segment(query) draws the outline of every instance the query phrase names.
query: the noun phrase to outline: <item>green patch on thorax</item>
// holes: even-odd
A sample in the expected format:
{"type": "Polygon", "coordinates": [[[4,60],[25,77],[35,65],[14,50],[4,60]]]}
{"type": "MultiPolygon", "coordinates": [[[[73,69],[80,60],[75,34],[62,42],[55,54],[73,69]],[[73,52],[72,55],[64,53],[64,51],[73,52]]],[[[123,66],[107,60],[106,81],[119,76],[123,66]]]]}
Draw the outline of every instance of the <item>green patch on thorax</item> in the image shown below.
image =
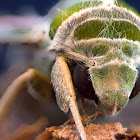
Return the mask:
{"type": "Polygon", "coordinates": [[[127,62],[125,63],[130,63],[130,58],[136,57],[140,55],[139,45],[140,45],[138,42],[135,42],[123,39],[106,39],[99,38],[97,39],[86,40],[76,41],[75,44],[75,48],[74,46],[73,51],[89,57],[96,57],[96,62],[97,60],[98,65],[106,63],[114,59],[118,59],[119,60],[127,62]]]}
{"type": "MultiPolygon", "coordinates": [[[[106,80],[108,80],[109,75],[112,76],[110,74],[112,70],[113,72],[114,68],[110,65],[108,66],[107,66],[100,68],[94,67],[96,68],[91,68],[89,69],[90,73],[90,75],[93,82],[94,80],[94,88],[97,87],[101,87],[104,88],[102,87],[107,88],[105,87],[104,86],[104,82],[105,84],[106,80]]],[[[116,67],[118,67],[117,65],[116,67]]]]}
{"type": "Polygon", "coordinates": [[[100,90],[102,89],[104,91],[113,90],[115,89],[113,88],[115,87],[112,88],[112,82],[114,82],[113,84],[116,84],[117,89],[114,90],[116,90],[125,90],[125,91],[130,93],[134,86],[137,74],[137,71],[128,66],[129,65],[123,64],[119,65],[119,63],[113,64],[113,63],[104,66],[100,68],[96,67],[94,69],[94,67],[89,69],[90,75],[94,85],[95,90],[99,88],[100,90]]]}
{"type": "Polygon", "coordinates": [[[102,44],[98,43],[94,43],[90,42],[88,43],[84,42],[79,44],[74,48],[74,51],[80,53],[84,55],[91,56],[98,56],[105,55],[111,47],[112,46],[104,44],[100,43],[102,44]]]}
{"type": "Polygon", "coordinates": [[[109,106],[113,107],[117,106],[116,111],[120,111],[126,104],[128,102],[129,96],[130,95],[126,94],[127,93],[123,90],[115,91],[117,90],[108,90],[106,94],[105,93],[99,97],[100,100],[108,103],[105,103],[109,106]]]}
{"type": "Polygon", "coordinates": [[[130,43],[120,43],[122,51],[127,57],[134,57],[138,55],[139,56],[140,55],[140,51],[139,46],[133,43],[132,44],[130,43]]]}
{"type": "Polygon", "coordinates": [[[65,14],[59,13],[54,17],[54,18],[50,26],[50,29],[49,34],[51,39],[53,39],[53,36],[54,38],[56,32],[58,28],[61,24],[63,21],[64,21],[70,16],[74,13],[86,8],[91,7],[91,5],[92,3],[92,6],[96,6],[100,4],[102,2],[100,1],[96,0],[92,2],[90,1],[88,1],[82,2],[73,6],[68,8],[69,9],[63,9],[63,13],[65,14]]]}
{"type": "MultiPolygon", "coordinates": [[[[121,105],[124,105],[124,101],[125,103],[128,98],[126,98],[126,96],[124,95],[126,95],[124,91],[122,90],[117,91],[113,90],[114,91],[111,90],[106,91],[109,93],[107,93],[108,95],[108,101],[110,101],[110,104],[114,104],[116,101],[119,106],[120,104],[120,108],[122,108],[121,105]]],[[[105,97],[99,97],[102,98],[107,98],[105,96],[107,95],[102,95],[105,97]]]]}
{"type": "Polygon", "coordinates": [[[119,78],[120,80],[123,84],[125,89],[129,91],[133,89],[132,88],[131,86],[134,86],[136,80],[137,72],[137,71],[125,65],[123,65],[120,67],[120,71],[119,78]]]}
{"type": "Polygon", "coordinates": [[[140,41],[140,31],[136,25],[131,22],[130,22],[126,20],[118,20],[110,18],[110,20],[106,19],[97,19],[89,21],[86,21],[86,22],[82,24],[77,27],[74,33],[74,38],[77,40],[85,39],[100,38],[98,37],[107,38],[112,38],[110,39],[117,38],[127,38],[127,39],[135,41],[135,40],[140,41]]]}
{"type": "Polygon", "coordinates": [[[113,52],[107,53],[109,54],[99,59],[97,59],[98,64],[102,65],[103,64],[110,62],[110,61],[115,59],[119,60],[124,61],[127,63],[130,63],[130,61],[126,56],[125,57],[121,51],[117,51],[113,52]]]}
{"type": "MultiPolygon", "coordinates": [[[[100,2],[102,1],[97,0],[93,1],[88,1],[82,2],[80,3],[70,7],[62,10],[63,12],[62,14],[61,12],[56,15],[53,19],[52,24],[51,22],[49,34],[51,39],[53,39],[53,38],[55,35],[58,28],[61,24],[64,21],[70,16],[74,13],[86,8],[93,6],[97,6],[102,3],[100,2]]],[[[117,6],[122,7],[124,7],[131,10],[137,15],[139,16],[138,12],[133,8],[127,4],[123,2],[118,1],[117,4],[117,6]]],[[[115,14],[114,17],[115,19],[115,14]]]]}

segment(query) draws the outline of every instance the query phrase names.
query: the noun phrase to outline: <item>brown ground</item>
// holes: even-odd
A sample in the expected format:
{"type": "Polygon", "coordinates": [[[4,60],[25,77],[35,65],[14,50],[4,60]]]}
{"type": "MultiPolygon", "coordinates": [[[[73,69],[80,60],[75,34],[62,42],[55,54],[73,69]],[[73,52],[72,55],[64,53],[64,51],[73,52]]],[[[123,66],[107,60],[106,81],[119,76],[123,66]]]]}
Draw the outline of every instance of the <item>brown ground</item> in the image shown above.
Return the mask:
{"type": "MultiPolygon", "coordinates": [[[[85,130],[87,137],[88,140],[136,140],[140,139],[140,127],[138,127],[134,129],[128,133],[126,133],[127,129],[122,127],[121,123],[117,122],[113,124],[98,125],[91,123],[85,127],[85,130]]],[[[72,120],[70,120],[68,121],[62,125],[57,127],[52,127],[46,128],[46,130],[35,139],[37,140],[67,140],[65,139],[72,140],[80,140],[79,135],[75,125],[72,120]]]]}
{"type": "MultiPolygon", "coordinates": [[[[74,123],[73,119],[71,119],[64,123],[64,124],[57,127],[53,126],[46,128],[44,132],[39,131],[42,130],[46,124],[46,119],[41,119],[35,123],[31,125],[24,125],[14,133],[6,136],[7,137],[0,139],[3,140],[80,140],[79,134],[74,123]],[[38,137],[37,135],[38,133],[38,137]]],[[[91,123],[85,127],[85,131],[87,136],[87,140],[140,140],[140,127],[136,127],[131,130],[127,131],[127,128],[123,128],[121,123],[117,122],[112,124],[99,125],[91,123]]]]}

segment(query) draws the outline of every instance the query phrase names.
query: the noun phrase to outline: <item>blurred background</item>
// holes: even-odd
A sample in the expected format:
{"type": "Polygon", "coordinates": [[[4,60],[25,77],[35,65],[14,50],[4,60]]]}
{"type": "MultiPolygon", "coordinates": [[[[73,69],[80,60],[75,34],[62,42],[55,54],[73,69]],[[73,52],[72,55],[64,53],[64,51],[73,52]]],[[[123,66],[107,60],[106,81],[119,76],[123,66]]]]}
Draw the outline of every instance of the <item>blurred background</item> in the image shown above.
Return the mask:
{"type": "MultiPolygon", "coordinates": [[[[38,14],[42,15],[46,15],[46,14],[50,9],[53,6],[59,1],[57,0],[42,0],[38,2],[38,0],[10,0],[12,1],[6,0],[1,0],[0,7],[1,11],[12,14],[19,14],[19,11],[23,10],[25,6],[26,7],[31,8],[35,10],[38,14]]],[[[130,5],[135,8],[139,13],[140,11],[140,4],[139,0],[124,0],[124,2],[128,3],[130,5]]]]}
{"type": "MultiPolygon", "coordinates": [[[[47,52],[42,53],[43,51],[38,48],[34,47],[30,47],[27,45],[23,45],[7,44],[0,44],[0,97],[2,95],[10,83],[19,75],[26,71],[28,68],[33,67],[41,70],[49,74],[48,68],[50,70],[48,66],[50,64],[47,57],[41,57],[47,52]],[[47,66],[45,68],[41,68],[41,65],[47,66]],[[43,60],[41,59],[45,60],[45,65],[43,60]]],[[[40,103],[28,94],[26,86],[19,95],[10,112],[9,119],[8,134],[12,133],[16,130],[23,124],[31,124],[38,120],[40,117],[44,116],[48,119],[48,123],[46,127],[54,125],[59,125],[66,121],[69,115],[64,114],[58,107],[54,99],[52,102],[46,101],[42,99],[40,103]]],[[[0,0],[0,15],[16,15],[31,14],[35,14],[39,16],[43,16],[47,15],[48,11],[59,1],[57,0],[39,0],[41,1],[35,0],[0,0]]],[[[139,109],[140,103],[140,95],[138,95],[130,101],[123,111],[113,117],[105,117],[101,116],[97,118],[95,122],[101,124],[114,122],[119,121],[126,127],[131,127],[136,125],[140,125],[140,113],[139,109]]],[[[126,0],[124,1],[133,7],[140,13],[140,4],[139,0],[126,0]]],[[[0,130],[0,136],[5,134],[0,130]]]]}

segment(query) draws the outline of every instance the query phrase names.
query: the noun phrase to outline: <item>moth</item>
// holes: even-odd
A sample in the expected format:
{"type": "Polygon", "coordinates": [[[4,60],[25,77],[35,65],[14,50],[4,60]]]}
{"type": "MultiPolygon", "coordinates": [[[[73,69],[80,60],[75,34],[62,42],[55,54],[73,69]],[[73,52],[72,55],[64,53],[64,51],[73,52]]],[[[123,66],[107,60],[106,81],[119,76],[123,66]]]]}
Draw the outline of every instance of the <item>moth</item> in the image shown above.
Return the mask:
{"type": "MultiPolygon", "coordinates": [[[[138,94],[140,90],[139,65],[140,67],[140,16],[135,12],[131,11],[127,5],[123,3],[111,0],[112,1],[102,0],[92,0],[88,1],[79,1],[75,4],[71,4],[60,14],[56,14],[50,23],[49,36],[51,40],[48,49],[50,53],[55,53],[57,56],[51,71],[51,82],[53,86],[58,106],[66,113],[70,110],[71,111],[76,125],[82,140],[87,140],[76,101],[76,96],[78,95],[89,100],[94,100],[97,107],[105,116],[113,116],[125,107],[129,100],[138,94]]],[[[33,69],[31,69],[18,77],[11,85],[4,94],[0,102],[0,112],[1,116],[5,114],[6,110],[18,93],[19,89],[29,80],[34,88],[34,80],[37,86],[41,83],[48,85],[50,81],[41,73],[33,69]]],[[[47,29],[43,31],[42,28],[38,31],[36,26],[29,32],[25,33],[25,35],[18,40],[14,37],[3,37],[0,41],[3,42],[13,42],[24,43],[26,42],[30,44],[42,41],[42,45],[46,45],[47,29]]],[[[39,92],[44,92],[41,87],[39,92]]]]}

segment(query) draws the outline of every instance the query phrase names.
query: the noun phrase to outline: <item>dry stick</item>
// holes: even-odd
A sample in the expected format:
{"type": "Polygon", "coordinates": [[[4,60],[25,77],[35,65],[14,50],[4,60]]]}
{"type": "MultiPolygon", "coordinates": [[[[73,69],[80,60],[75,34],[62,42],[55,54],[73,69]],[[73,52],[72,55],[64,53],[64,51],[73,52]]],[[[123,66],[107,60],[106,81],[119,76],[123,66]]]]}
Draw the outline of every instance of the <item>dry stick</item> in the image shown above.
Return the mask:
{"type": "Polygon", "coordinates": [[[24,73],[15,79],[12,83],[7,89],[3,95],[0,101],[0,120],[5,119],[8,114],[9,111],[16,98],[20,91],[24,86],[27,80],[27,79],[31,78],[31,74],[32,70],[28,70],[28,71],[24,73]]]}

